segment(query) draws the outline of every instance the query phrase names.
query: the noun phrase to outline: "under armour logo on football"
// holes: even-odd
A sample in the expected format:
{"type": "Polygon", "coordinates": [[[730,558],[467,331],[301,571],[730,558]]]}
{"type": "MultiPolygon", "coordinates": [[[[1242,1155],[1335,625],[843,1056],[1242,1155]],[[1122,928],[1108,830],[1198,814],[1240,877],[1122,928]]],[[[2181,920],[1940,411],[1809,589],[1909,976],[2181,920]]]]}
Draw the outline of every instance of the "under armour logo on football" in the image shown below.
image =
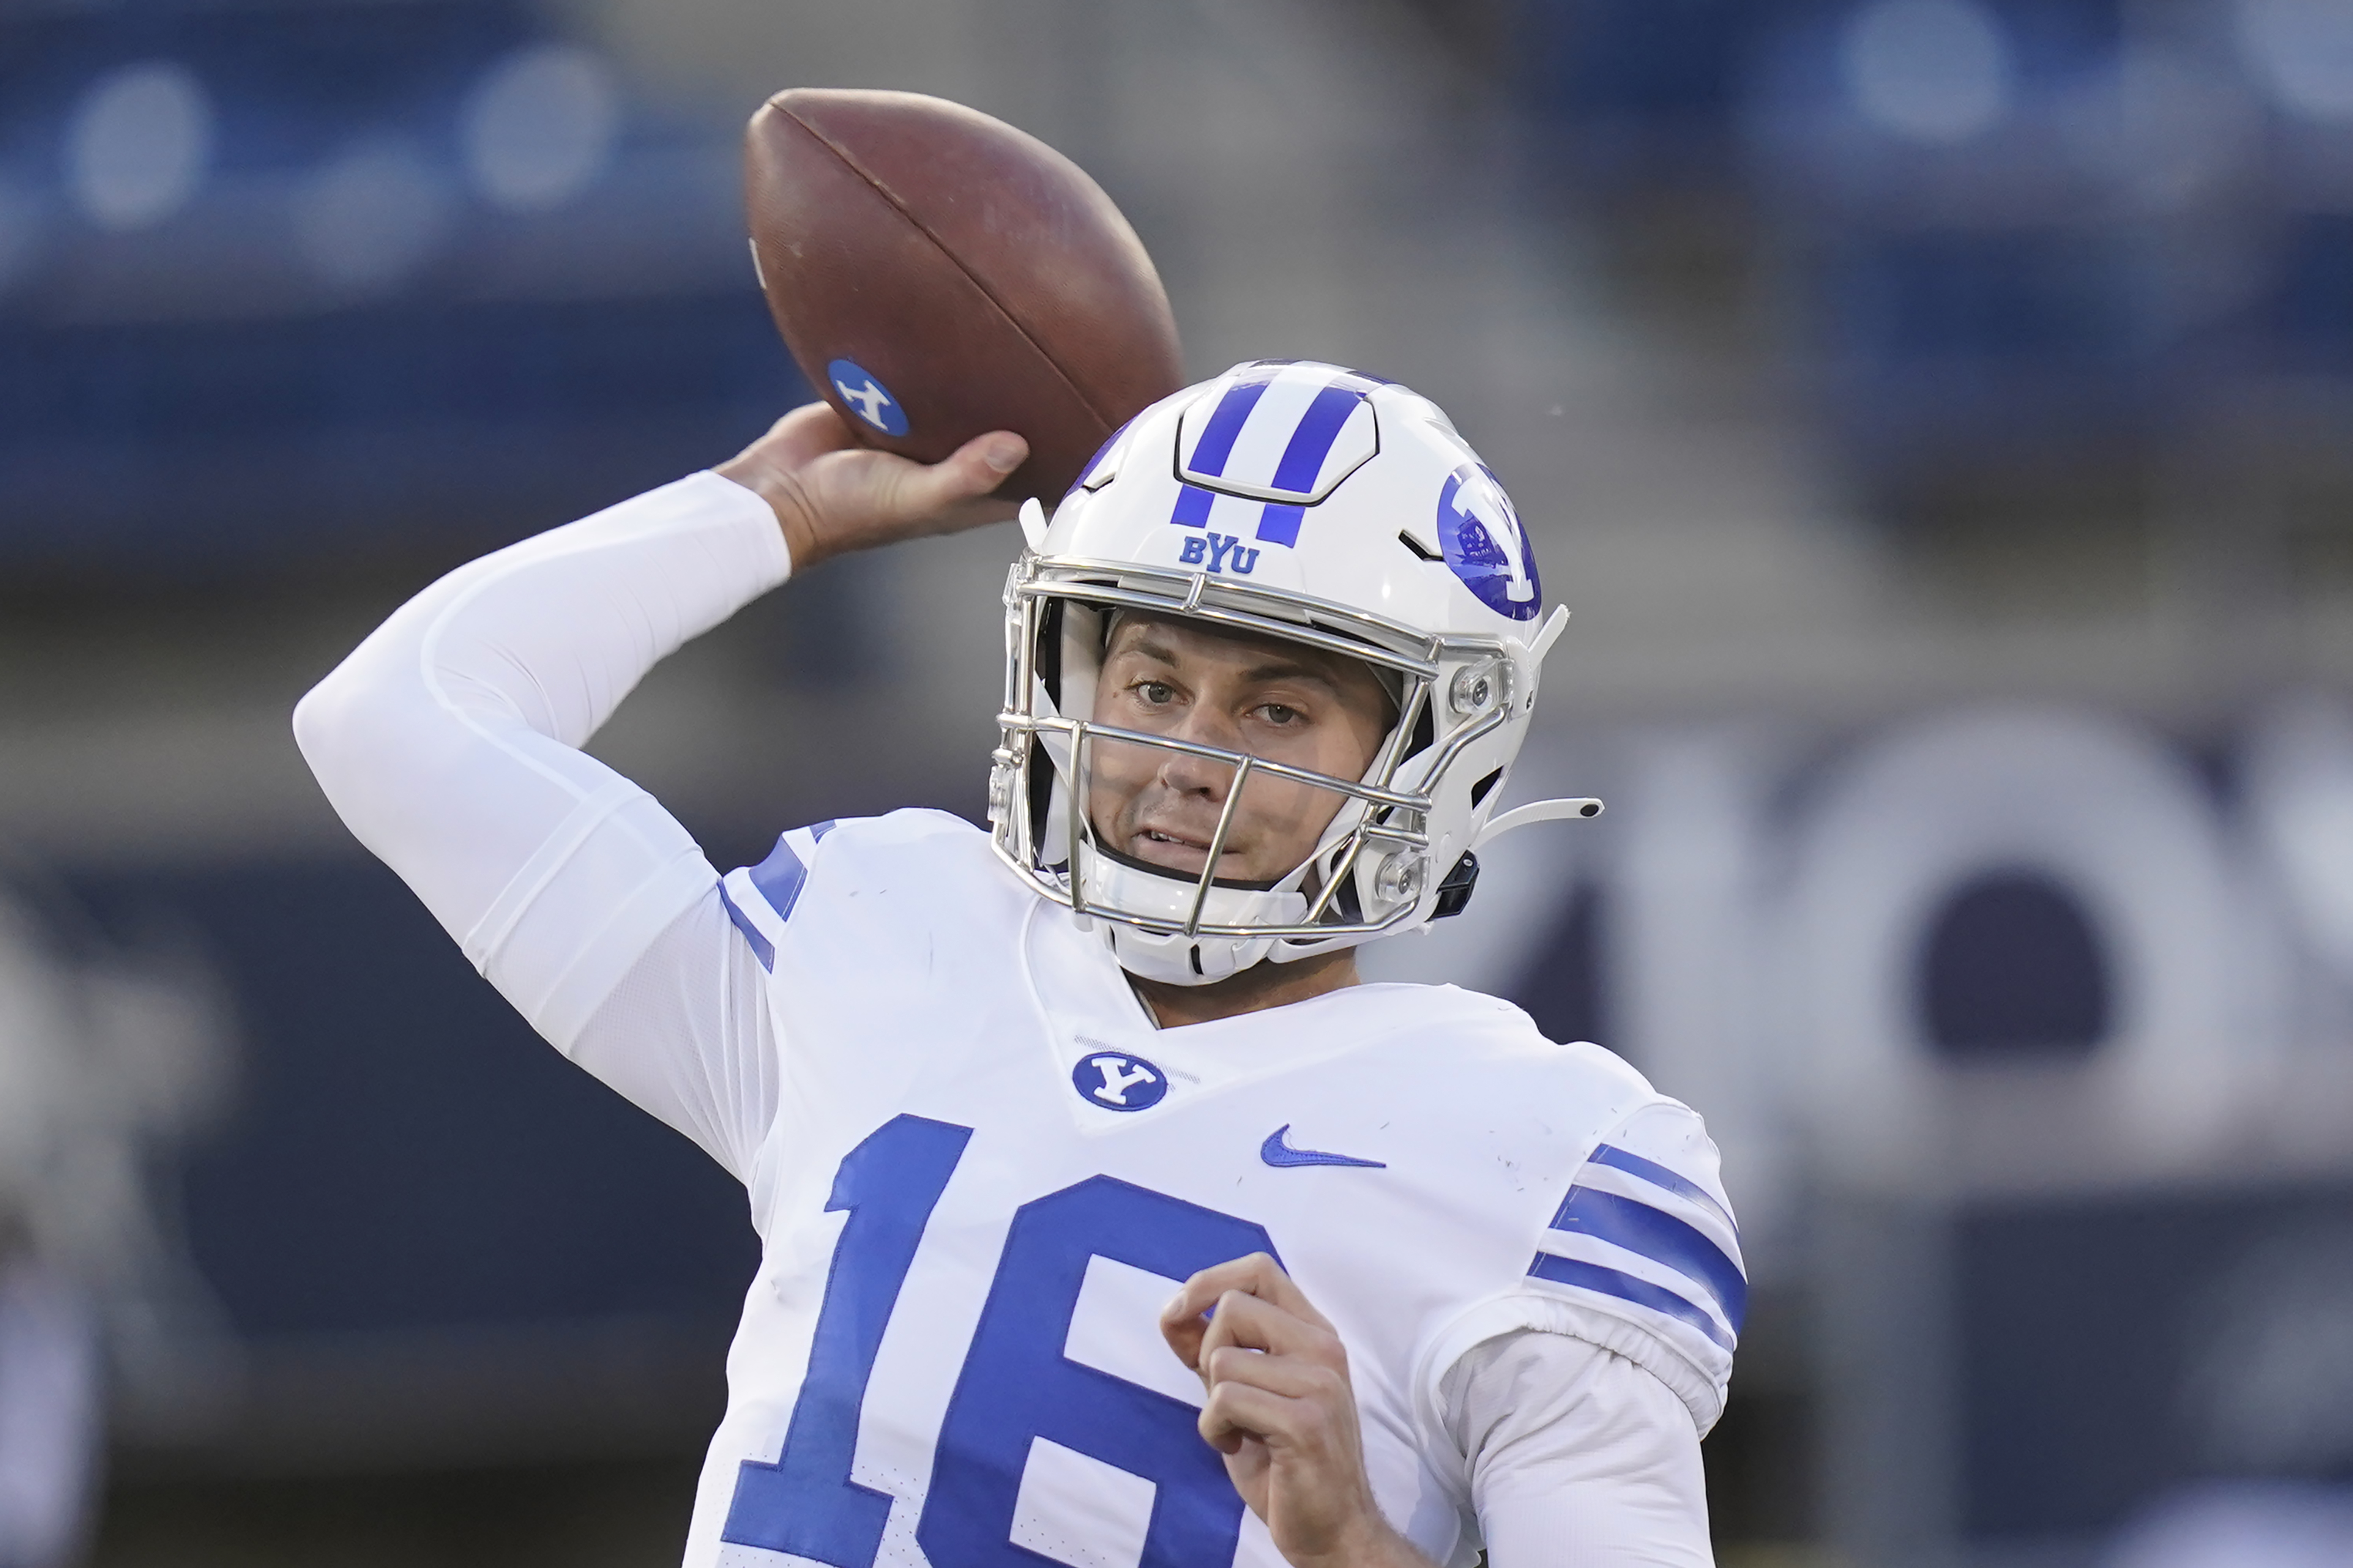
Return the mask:
{"type": "Polygon", "coordinates": [[[1206,563],[1211,573],[1225,573],[1229,568],[1236,574],[1249,574],[1253,572],[1261,554],[1261,549],[1243,547],[1239,536],[1208,532],[1185,538],[1180,554],[1180,563],[1191,564],[1206,563]]]}
{"type": "Polygon", "coordinates": [[[1148,1061],[1124,1053],[1096,1052],[1080,1060],[1072,1073],[1073,1085],[1085,1099],[1103,1109],[1124,1111],[1141,1110],[1159,1102],[1166,1091],[1166,1077],[1148,1061]]]}
{"type": "Polygon", "coordinates": [[[861,389],[853,389],[844,382],[836,379],[834,384],[845,401],[856,405],[860,414],[870,424],[881,428],[887,425],[881,411],[893,402],[870,376],[861,389]]]}

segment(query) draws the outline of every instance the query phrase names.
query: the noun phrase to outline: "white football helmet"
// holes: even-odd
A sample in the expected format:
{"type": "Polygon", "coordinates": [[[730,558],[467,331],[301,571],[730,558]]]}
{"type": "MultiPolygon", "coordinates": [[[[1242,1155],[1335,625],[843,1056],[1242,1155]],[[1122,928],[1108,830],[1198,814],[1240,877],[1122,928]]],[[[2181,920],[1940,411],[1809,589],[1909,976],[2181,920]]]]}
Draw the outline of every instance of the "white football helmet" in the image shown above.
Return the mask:
{"type": "Polygon", "coordinates": [[[1271,360],[1244,364],[1150,406],[1110,439],[1048,521],[1034,500],[1022,510],[1029,543],[1007,583],[1007,685],[989,797],[993,843],[1001,858],[1039,892],[1097,923],[1124,967],[1138,976],[1180,984],[1213,983],[1265,960],[1286,962],[1408,931],[1461,910],[1477,877],[1476,847],[1525,822],[1599,813],[1597,799],[1549,801],[1490,819],[1493,801],[1525,734],[1544,654],[1566,624],[1566,609],[1545,620],[1532,545],[1504,489],[1435,405],[1396,384],[1325,363],[1271,360]],[[1397,700],[1398,719],[1362,779],[1341,779],[1221,749],[1093,722],[1096,679],[1113,616],[1123,609],[1190,620],[1345,655],[1370,666],[1397,700]],[[1100,845],[1085,809],[1092,767],[1104,744],[1147,746],[1208,758],[1233,769],[1204,871],[1196,876],[1149,866],[1100,845]],[[1234,882],[1213,875],[1237,809],[1253,773],[1330,790],[1337,806],[1310,858],[1271,884],[1234,882]]]}

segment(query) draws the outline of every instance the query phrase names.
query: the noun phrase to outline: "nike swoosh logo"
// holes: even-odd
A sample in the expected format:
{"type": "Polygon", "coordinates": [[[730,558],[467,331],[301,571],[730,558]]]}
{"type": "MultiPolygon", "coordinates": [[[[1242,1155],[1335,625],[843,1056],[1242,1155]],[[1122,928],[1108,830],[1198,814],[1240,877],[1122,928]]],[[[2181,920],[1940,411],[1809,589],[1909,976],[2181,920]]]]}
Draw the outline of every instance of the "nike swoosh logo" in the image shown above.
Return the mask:
{"type": "Polygon", "coordinates": [[[1287,1141],[1291,1124],[1286,1124],[1264,1139],[1260,1151],[1261,1159],[1268,1165],[1280,1168],[1315,1165],[1374,1168],[1388,1168],[1385,1162],[1354,1157],[1342,1154],[1293,1147],[1287,1141]]]}

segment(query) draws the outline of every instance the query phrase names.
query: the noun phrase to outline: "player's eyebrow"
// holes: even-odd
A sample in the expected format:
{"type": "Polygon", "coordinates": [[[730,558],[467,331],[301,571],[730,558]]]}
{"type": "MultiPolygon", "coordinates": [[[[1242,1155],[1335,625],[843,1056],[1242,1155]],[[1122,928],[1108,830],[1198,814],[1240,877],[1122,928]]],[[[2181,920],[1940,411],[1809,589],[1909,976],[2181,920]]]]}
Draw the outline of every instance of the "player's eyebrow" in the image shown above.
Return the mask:
{"type": "MultiPolygon", "coordinates": [[[[1331,669],[1319,663],[1279,657],[1244,669],[1240,677],[1245,682],[1261,683],[1289,679],[1314,683],[1337,698],[1342,685],[1331,669]]],[[[1143,631],[1116,649],[1116,654],[1131,654],[1173,667],[1181,663],[1179,653],[1167,643],[1155,639],[1149,631],[1143,631]]]]}
{"type": "MultiPolygon", "coordinates": [[[[1263,660],[1244,669],[1240,677],[1245,683],[1261,684],[1287,680],[1305,682],[1321,689],[1335,703],[1347,700],[1350,683],[1335,666],[1339,662],[1315,649],[1293,653],[1267,647],[1263,660]]],[[[1182,667],[1182,653],[1162,634],[1163,625],[1157,618],[1138,617],[1114,629],[1106,658],[1130,655],[1176,669],[1182,667]]],[[[1394,700],[1383,693],[1384,704],[1394,717],[1394,700]]]]}
{"type": "Polygon", "coordinates": [[[1149,632],[1141,632],[1132,640],[1113,649],[1113,655],[1133,654],[1173,667],[1179,662],[1176,650],[1165,643],[1154,640],[1149,632]]]}
{"type": "Polygon", "coordinates": [[[1278,660],[1253,667],[1243,672],[1244,681],[1255,683],[1286,680],[1303,681],[1320,686],[1335,698],[1341,694],[1341,683],[1328,668],[1303,661],[1278,660]]]}

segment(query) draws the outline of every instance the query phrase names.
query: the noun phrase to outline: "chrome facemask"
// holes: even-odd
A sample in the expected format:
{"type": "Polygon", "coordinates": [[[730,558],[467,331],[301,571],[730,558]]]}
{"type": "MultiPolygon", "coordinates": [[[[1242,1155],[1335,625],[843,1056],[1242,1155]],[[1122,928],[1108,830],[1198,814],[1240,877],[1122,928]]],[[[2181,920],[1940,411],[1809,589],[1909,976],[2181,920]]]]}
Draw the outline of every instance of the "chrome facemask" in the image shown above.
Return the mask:
{"type": "Polygon", "coordinates": [[[992,840],[997,855],[1039,893],[1086,919],[1115,923],[1111,942],[1130,972],[1182,984],[1208,983],[1268,958],[1285,962],[1355,943],[1428,920],[1436,891],[1428,828],[1433,792],[1463,749],[1507,721],[1517,676],[1512,651],[1500,638],[1440,637],[1304,594],[1119,563],[1023,554],[1007,582],[1008,678],[989,795],[992,840]],[[1397,700],[1398,718],[1362,779],[1345,779],[1219,748],[1095,722],[1091,720],[1105,619],[1122,608],[1303,645],[1359,660],[1382,675],[1397,700]],[[1099,844],[1086,809],[1100,753],[1108,743],[1194,756],[1232,771],[1200,875],[1146,867],[1099,844]],[[1271,884],[1239,884],[1213,875],[1252,778],[1281,779],[1331,794],[1339,803],[1308,859],[1271,884]]]}

